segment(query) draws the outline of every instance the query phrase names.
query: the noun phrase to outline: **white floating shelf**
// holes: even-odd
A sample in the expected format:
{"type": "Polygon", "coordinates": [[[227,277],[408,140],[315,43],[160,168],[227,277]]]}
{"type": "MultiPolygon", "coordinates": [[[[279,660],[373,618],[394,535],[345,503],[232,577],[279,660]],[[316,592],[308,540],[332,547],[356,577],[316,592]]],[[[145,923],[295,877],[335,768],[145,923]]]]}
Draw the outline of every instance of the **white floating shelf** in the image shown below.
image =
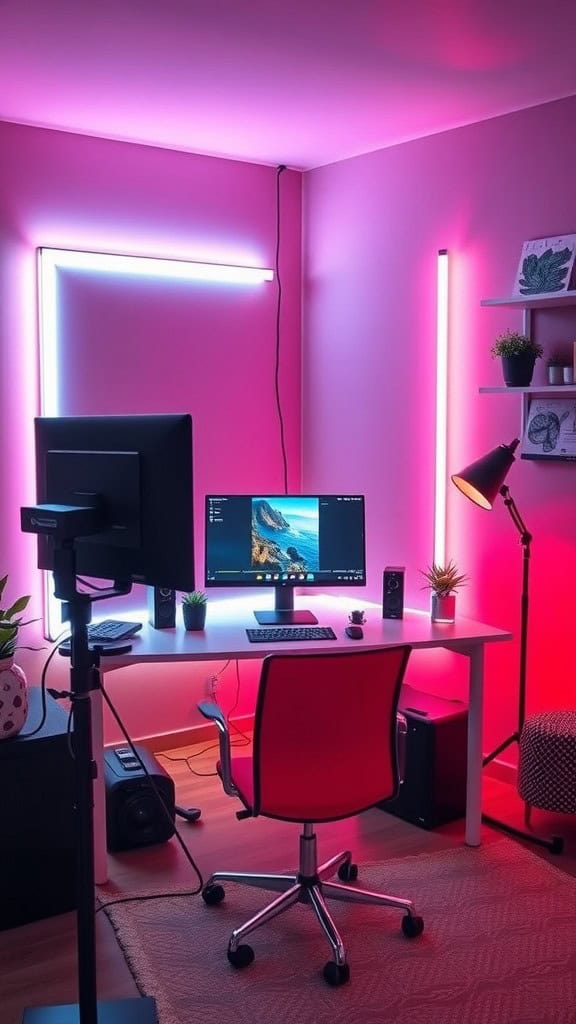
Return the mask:
{"type": "Polygon", "coordinates": [[[501,298],[496,298],[482,299],[479,305],[487,307],[515,307],[523,309],[530,309],[557,306],[566,306],[576,304],[576,290],[572,290],[564,293],[546,293],[535,296],[516,296],[501,298]]]}
{"type": "Polygon", "coordinates": [[[576,393],[576,383],[569,385],[544,385],[516,386],[509,387],[504,385],[498,386],[480,387],[479,392],[485,394],[491,393],[506,394],[553,394],[561,397],[564,395],[571,395],[576,393]]]}

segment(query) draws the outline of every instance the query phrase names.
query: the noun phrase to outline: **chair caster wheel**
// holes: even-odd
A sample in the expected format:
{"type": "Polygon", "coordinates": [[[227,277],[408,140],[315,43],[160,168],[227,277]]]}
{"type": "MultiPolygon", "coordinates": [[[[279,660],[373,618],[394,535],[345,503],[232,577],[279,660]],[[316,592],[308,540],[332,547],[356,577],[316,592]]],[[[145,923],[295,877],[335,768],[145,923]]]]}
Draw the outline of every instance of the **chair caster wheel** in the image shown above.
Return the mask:
{"type": "Polygon", "coordinates": [[[341,881],[346,882],[353,882],[357,880],[358,876],[358,867],[356,864],[349,862],[344,862],[338,869],[338,876],[341,881]]]}
{"type": "Polygon", "coordinates": [[[255,960],[255,955],[252,947],[246,944],[241,944],[235,951],[228,948],[227,955],[229,962],[236,968],[242,968],[251,964],[255,960]]]}
{"type": "Polygon", "coordinates": [[[403,917],[401,925],[403,933],[407,938],[414,938],[420,936],[424,929],[424,922],[422,916],[412,915],[407,915],[403,917]]]}
{"type": "Polygon", "coordinates": [[[225,897],[225,890],[220,884],[214,883],[205,884],[201,894],[204,901],[207,905],[216,905],[222,902],[225,897]]]}
{"type": "Polygon", "coordinates": [[[348,964],[338,964],[334,961],[328,961],[323,969],[323,976],[325,981],[332,987],[337,987],[347,983],[349,981],[350,971],[348,964]]]}

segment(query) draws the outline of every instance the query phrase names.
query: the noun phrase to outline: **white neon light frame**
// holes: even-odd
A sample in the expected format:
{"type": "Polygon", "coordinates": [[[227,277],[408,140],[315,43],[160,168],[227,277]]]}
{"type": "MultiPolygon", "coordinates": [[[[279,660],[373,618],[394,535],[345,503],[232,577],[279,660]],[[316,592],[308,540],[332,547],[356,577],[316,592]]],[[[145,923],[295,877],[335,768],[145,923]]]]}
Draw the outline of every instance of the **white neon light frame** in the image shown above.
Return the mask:
{"type": "MultiPolygon", "coordinates": [[[[94,272],[134,275],[159,279],[217,282],[224,284],[254,285],[273,280],[274,273],[271,269],[122,254],[41,247],[38,251],[39,356],[40,380],[40,411],[43,416],[60,416],[58,329],[59,321],[57,276],[59,270],[86,270],[94,272]]],[[[49,572],[44,572],[44,622],[46,635],[52,639],[56,634],[55,625],[60,626],[60,602],[50,593],[49,572]]]]}
{"type": "Polygon", "coordinates": [[[436,392],[435,469],[434,522],[434,562],[443,566],[446,556],[446,534],[447,516],[446,503],[448,403],[448,345],[449,337],[448,320],[449,280],[448,251],[443,249],[438,251],[437,262],[437,311],[436,334],[436,392]]]}

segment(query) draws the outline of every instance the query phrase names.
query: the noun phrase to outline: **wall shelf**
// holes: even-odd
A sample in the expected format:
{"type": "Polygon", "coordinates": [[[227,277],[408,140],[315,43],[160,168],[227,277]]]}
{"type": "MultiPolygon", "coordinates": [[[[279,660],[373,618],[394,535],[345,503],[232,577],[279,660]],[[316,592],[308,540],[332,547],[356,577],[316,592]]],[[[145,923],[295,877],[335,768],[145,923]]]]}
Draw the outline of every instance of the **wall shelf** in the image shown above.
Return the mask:
{"type": "Polygon", "coordinates": [[[479,392],[485,394],[491,393],[506,394],[541,394],[554,395],[559,397],[568,396],[576,394],[576,384],[566,385],[547,385],[532,385],[524,387],[509,387],[504,385],[496,386],[480,387],[479,392]]]}
{"type": "Polygon", "coordinates": [[[572,305],[576,305],[576,289],[562,293],[546,293],[535,296],[514,296],[502,298],[490,298],[481,300],[480,305],[487,307],[513,307],[526,310],[549,307],[548,308],[572,305]]]}

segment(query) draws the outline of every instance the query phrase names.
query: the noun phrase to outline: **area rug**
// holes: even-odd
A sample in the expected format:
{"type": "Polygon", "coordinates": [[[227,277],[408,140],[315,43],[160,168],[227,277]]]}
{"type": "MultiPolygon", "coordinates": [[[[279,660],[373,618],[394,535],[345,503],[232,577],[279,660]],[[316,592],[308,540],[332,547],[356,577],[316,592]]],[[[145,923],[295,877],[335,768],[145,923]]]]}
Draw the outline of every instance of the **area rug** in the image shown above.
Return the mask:
{"type": "Polygon", "coordinates": [[[268,897],[265,892],[228,884],[224,903],[208,908],[199,896],[172,895],[154,900],[109,906],[106,910],[140,992],[156,998],[160,1024],[524,1024],[576,1024],[576,880],[507,839],[476,849],[463,847],[361,867],[358,885],[412,898],[425,921],[424,935],[410,940],[401,935],[399,911],[331,902],[329,906],[346,944],[351,973],[348,985],[330,989],[320,973],[331,952],[310,908],[299,904],[249,937],[257,959],[241,971],[228,965],[226,950],[230,932],[264,905],[268,897]]]}

